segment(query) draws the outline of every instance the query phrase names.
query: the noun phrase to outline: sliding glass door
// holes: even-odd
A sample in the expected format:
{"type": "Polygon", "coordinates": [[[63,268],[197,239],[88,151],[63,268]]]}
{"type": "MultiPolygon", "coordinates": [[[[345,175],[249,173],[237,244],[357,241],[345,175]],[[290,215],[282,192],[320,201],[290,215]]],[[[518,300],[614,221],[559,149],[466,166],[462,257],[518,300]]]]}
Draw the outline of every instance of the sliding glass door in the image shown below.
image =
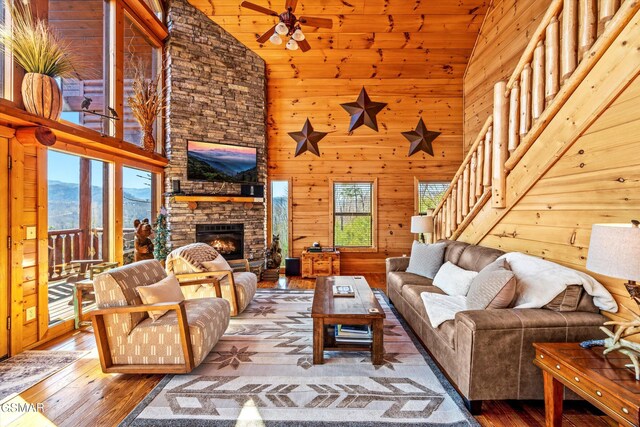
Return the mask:
{"type": "Polygon", "coordinates": [[[270,242],[276,235],[279,239],[282,255],[282,261],[281,265],[284,266],[285,258],[290,257],[290,241],[289,237],[291,232],[290,227],[290,181],[286,180],[272,180],[270,192],[271,234],[269,237],[270,242]]]}

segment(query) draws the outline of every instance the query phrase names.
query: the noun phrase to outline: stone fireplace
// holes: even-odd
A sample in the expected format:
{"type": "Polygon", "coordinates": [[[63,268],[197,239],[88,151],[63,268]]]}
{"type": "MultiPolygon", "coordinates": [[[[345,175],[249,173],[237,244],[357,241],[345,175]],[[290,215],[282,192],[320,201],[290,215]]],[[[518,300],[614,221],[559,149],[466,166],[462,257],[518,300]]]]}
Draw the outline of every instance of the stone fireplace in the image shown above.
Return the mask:
{"type": "Polygon", "coordinates": [[[173,248],[205,239],[210,240],[218,234],[218,246],[235,244],[235,250],[224,249],[226,259],[252,258],[257,260],[264,255],[266,247],[266,203],[198,201],[194,203],[178,201],[171,197],[172,180],[179,179],[182,192],[189,196],[241,195],[240,184],[224,184],[212,182],[192,181],[187,180],[187,142],[194,141],[229,144],[256,148],[258,178],[259,184],[265,184],[267,176],[266,157],[266,78],[264,61],[185,0],[170,0],[167,12],[167,22],[170,35],[166,43],[167,105],[165,128],[165,150],[169,163],[165,170],[165,204],[168,213],[169,239],[173,248]]]}
{"type": "Polygon", "coordinates": [[[196,241],[208,244],[214,248],[227,260],[244,259],[244,224],[196,224],[196,241]]]}

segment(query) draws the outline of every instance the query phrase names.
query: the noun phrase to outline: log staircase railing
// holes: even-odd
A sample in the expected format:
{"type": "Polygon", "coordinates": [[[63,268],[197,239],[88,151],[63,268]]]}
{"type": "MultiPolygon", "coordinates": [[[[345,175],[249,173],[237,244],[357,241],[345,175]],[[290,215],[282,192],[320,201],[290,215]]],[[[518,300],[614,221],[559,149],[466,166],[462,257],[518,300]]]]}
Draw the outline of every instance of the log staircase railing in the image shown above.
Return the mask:
{"type": "Polygon", "coordinates": [[[604,53],[640,8],[640,0],[553,0],[528,44],[508,81],[499,81],[494,86],[493,113],[486,121],[434,212],[434,239],[456,239],[491,198],[493,209],[507,208],[507,174],[515,168],[549,123],[604,53]]]}

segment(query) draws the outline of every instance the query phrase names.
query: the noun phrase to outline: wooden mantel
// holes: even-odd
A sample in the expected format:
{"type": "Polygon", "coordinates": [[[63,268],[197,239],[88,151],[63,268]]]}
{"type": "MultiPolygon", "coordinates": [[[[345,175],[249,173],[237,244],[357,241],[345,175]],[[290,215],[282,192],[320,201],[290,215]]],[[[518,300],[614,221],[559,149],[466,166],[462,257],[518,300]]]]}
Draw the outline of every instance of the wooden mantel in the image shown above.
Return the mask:
{"type": "Polygon", "coordinates": [[[197,204],[201,202],[233,203],[245,203],[245,205],[250,205],[254,203],[264,203],[265,199],[264,198],[243,196],[217,195],[172,195],[171,197],[173,201],[180,202],[188,202],[189,209],[193,210],[197,208],[197,204]]]}

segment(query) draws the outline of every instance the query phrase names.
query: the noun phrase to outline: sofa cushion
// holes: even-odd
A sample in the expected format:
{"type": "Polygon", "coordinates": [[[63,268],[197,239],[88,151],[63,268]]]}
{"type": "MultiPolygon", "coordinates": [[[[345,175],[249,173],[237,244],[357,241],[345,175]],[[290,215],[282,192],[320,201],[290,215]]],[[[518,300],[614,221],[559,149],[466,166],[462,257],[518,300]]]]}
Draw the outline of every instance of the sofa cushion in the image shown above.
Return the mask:
{"type": "Polygon", "coordinates": [[[495,249],[474,245],[468,245],[462,253],[457,264],[460,267],[466,270],[470,270],[478,272],[504,254],[502,251],[495,249]]]}
{"type": "Polygon", "coordinates": [[[409,265],[406,272],[408,272],[423,276],[428,278],[433,279],[443,263],[444,255],[446,244],[444,243],[426,244],[414,241],[412,247],[409,265]]]}
{"type": "Polygon", "coordinates": [[[586,292],[583,292],[577,307],[576,311],[599,313],[600,311],[598,307],[594,304],[593,297],[586,292]]]}
{"type": "Polygon", "coordinates": [[[493,309],[499,309],[508,308],[515,297],[516,289],[516,279],[514,274],[510,269],[505,259],[498,259],[480,271],[478,275],[472,281],[467,297],[467,306],[470,310],[493,309]]]}
{"type": "MultiPolygon", "coordinates": [[[[149,304],[168,303],[172,302],[179,303],[185,299],[181,291],[179,283],[174,274],[172,274],[156,283],[151,285],[137,287],[136,289],[139,294],[141,299],[144,304],[149,304]]],[[[157,320],[169,310],[151,310],[147,312],[153,321],[157,320]]]]}
{"type": "Polygon", "coordinates": [[[411,273],[405,272],[398,271],[394,272],[389,272],[387,279],[388,286],[401,295],[403,286],[410,284],[413,284],[423,286],[430,286],[433,284],[433,280],[422,276],[411,273]]]}
{"type": "Polygon", "coordinates": [[[576,311],[578,307],[584,288],[580,285],[568,285],[566,289],[559,294],[550,302],[542,307],[555,311],[565,312],[568,311],[576,311]]]}
{"type": "Polygon", "coordinates": [[[448,295],[457,295],[466,296],[469,290],[471,283],[478,273],[474,271],[465,270],[450,262],[446,262],[439,270],[434,279],[433,284],[441,289],[448,295]]]}
{"type": "Polygon", "coordinates": [[[442,290],[437,287],[433,286],[406,285],[402,289],[402,296],[413,306],[417,306],[422,308],[422,311],[426,311],[424,308],[424,304],[420,294],[426,292],[438,294],[445,294],[442,290]]]}
{"type": "Polygon", "coordinates": [[[444,240],[443,242],[446,244],[445,257],[444,261],[446,262],[448,261],[454,264],[458,265],[461,256],[464,251],[469,245],[467,243],[459,241],[444,240]]]}
{"type": "MultiPolygon", "coordinates": [[[[111,346],[111,356],[114,364],[184,364],[184,356],[181,345],[181,340],[176,311],[172,310],[154,322],[149,317],[138,324],[128,336],[122,338],[118,345],[111,346]]],[[[195,366],[201,362],[224,333],[229,324],[230,306],[226,300],[218,298],[204,298],[184,301],[193,349],[195,366]]]]}

